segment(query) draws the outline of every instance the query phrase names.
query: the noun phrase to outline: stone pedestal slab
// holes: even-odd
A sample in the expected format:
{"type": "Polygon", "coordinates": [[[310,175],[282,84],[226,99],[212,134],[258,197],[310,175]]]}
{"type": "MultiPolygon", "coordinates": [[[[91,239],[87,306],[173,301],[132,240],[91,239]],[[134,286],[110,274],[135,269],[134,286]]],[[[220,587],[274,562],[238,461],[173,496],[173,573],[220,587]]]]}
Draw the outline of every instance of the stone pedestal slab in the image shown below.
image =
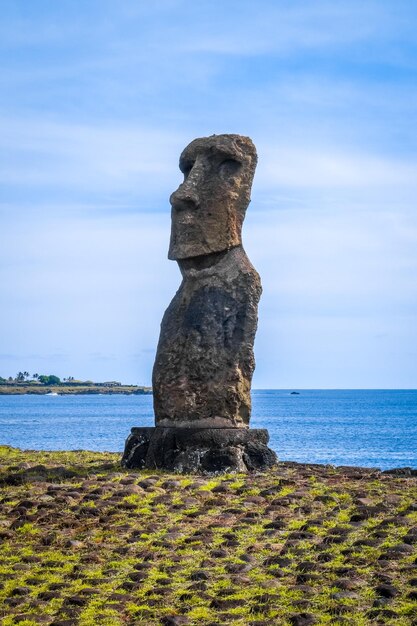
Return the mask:
{"type": "Polygon", "coordinates": [[[277,455],[267,446],[269,438],[267,429],[227,428],[188,428],[166,427],[133,427],[126,443],[121,465],[127,468],[152,469],[163,469],[175,472],[193,473],[242,472],[266,469],[277,463],[277,455]]]}

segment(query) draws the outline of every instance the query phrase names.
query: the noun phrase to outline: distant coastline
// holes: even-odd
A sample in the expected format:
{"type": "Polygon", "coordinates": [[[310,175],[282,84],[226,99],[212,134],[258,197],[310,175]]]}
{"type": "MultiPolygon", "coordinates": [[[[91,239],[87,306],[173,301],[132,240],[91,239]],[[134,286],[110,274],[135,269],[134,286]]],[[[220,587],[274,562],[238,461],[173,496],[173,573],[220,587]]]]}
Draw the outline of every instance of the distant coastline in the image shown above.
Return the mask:
{"type": "Polygon", "coordinates": [[[45,395],[49,394],[68,395],[103,394],[116,394],[135,395],[152,394],[152,388],[148,387],[132,385],[97,383],[62,383],[54,385],[37,384],[29,383],[13,383],[9,384],[0,384],[0,395],[45,395]]]}

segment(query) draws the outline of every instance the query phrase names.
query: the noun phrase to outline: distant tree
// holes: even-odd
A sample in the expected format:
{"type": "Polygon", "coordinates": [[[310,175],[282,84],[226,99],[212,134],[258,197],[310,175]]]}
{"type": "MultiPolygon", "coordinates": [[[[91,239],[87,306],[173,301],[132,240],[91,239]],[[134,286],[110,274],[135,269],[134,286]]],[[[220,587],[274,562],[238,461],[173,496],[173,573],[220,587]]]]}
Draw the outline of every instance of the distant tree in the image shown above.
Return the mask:
{"type": "Polygon", "coordinates": [[[42,384],[51,385],[59,385],[61,382],[60,378],[54,375],[41,375],[37,378],[42,384]]]}
{"type": "Polygon", "coordinates": [[[12,378],[14,377],[9,376],[8,381],[10,383],[12,383],[14,379],[12,378]]]}
{"type": "Polygon", "coordinates": [[[0,383],[3,383],[7,382],[6,379],[0,376],[0,383]]]}
{"type": "Polygon", "coordinates": [[[29,372],[25,371],[26,372],[23,372],[24,379],[29,378],[30,375],[29,372]]]}
{"type": "Polygon", "coordinates": [[[37,373],[35,373],[32,375],[33,379],[37,380],[39,378],[39,374],[37,373]]]}
{"type": "Polygon", "coordinates": [[[23,382],[25,378],[25,376],[23,372],[19,371],[16,377],[16,381],[19,382],[23,382]]]}

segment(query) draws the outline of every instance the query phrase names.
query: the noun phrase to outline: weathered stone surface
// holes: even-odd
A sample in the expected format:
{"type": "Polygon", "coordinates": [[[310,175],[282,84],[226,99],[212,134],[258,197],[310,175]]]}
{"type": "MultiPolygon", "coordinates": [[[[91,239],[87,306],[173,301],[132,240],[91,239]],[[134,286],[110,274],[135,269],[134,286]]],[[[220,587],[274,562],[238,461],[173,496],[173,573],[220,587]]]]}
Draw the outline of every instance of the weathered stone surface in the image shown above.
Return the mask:
{"type": "Polygon", "coordinates": [[[172,227],[169,258],[178,260],[183,279],[180,287],[164,316],[153,373],[154,408],[157,426],[248,427],[251,407],[250,388],[254,365],[253,346],[257,323],[257,308],[261,292],[260,279],[241,246],[241,228],[246,209],[250,200],[250,190],[257,159],[255,147],[249,138],[233,135],[221,135],[193,140],[180,157],[180,167],[186,179],[171,196],[172,212],[172,227]]]}
{"type": "Polygon", "coordinates": [[[122,461],[122,465],[129,468],[134,467],[152,469],[164,468],[172,471],[197,473],[208,473],[230,471],[247,471],[265,468],[274,465],[277,461],[275,453],[267,447],[269,436],[266,429],[210,428],[165,428],[161,427],[151,428],[133,428],[127,441],[122,461]]]}
{"type": "Polygon", "coordinates": [[[176,260],[205,255],[229,249],[241,243],[241,229],[246,210],[250,200],[251,187],[257,162],[257,156],[255,147],[250,139],[239,135],[227,134],[196,139],[187,146],[181,155],[179,165],[185,180],[171,196],[170,200],[172,207],[172,228],[168,258],[176,260]]]}
{"type": "Polygon", "coordinates": [[[261,291],[258,275],[251,265],[242,247],[238,246],[229,251],[195,259],[180,262],[183,278],[180,288],[164,315],[153,374],[154,406],[157,425],[185,427],[246,427],[249,423],[251,405],[250,388],[254,366],[253,345],[257,324],[257,307],[261,291]]]}
{"type": "Polygon", "coordinates": [[[276,454],[267,447],[268,435],[264,430],[248,430],[251,408],[250,388],[255,365],[253,347],[257,324],[257,309],[261,291],[261,283],[242,246],[241,228],[250,197],[251,187],[257,160],[255,147],[249,138],[236,135],[213,136],[194,140],[183,152],[180,159],[180,167],[185,179],[171,197],[172,223],[169,258],[177,260],[182,276],[182,283],[163,317],[153,373],[153,391],[156,428],[134,428],[127,441],[122,463],[126,467],[161,468],[185,472],[247,471],[268,467],[277,462],[276,454]]]}

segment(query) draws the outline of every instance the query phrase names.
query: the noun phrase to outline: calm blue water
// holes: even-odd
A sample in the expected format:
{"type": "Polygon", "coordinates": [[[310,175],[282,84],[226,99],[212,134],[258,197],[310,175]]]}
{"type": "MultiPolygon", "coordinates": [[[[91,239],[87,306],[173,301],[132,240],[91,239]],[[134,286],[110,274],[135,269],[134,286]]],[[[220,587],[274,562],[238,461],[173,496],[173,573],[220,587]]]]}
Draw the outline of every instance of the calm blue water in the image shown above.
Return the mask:
{"type": "MultiPolygon", "coordinates": [[[[307,462],[370,466],[385,468],[405,466],[417,467],[417,390],[312,390],[300,391],[300,395],[291,395],[289,390],[258,390],[253,392],[253,411],[251,426],[267,428],[271,436],[270,444],[276,451],[280,459],[307,462]]],[[[131,426],[153,426],[152,396],[93,395],[89,396],[0,396],[0,443],[22,448],[47,450],[78,449],[121,451],[131,426]]]]}

